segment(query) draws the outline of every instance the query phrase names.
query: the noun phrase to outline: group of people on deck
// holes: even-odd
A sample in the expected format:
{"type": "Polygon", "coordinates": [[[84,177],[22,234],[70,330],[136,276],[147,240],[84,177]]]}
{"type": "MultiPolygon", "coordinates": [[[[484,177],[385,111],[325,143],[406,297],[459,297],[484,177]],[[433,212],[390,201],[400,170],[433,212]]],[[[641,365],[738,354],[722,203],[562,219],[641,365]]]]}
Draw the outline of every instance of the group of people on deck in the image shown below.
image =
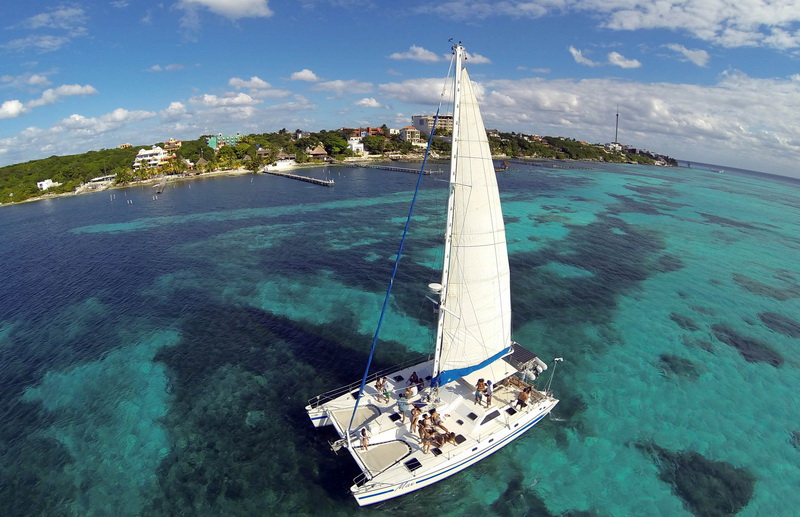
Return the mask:
{"type": "Polygon", "coordinates": [[[493,393],[494,388],[491,380],[486,381],[482,378],[480,378],[476,386],[475,397],[475,403],[482,406],[483,398],[485,395],[486,399],[486,406],[487,408],[491,405],[493,393]]]}
{"type": "MultiPolygon", "coordinates": [[[[401,423],[405,423],[406,413],[410,413],[410,431],[418,433],[423,452],[428,455],[432,447],[441,447],[448,443],[456,444],[456,434],[445,427],[441,416],[434,407],[429,413],[423,414],[419,404],[412,404],[411,399],[424,389],[424,380],[418,376],[416,372],[413,372],[407,381],[408,386],[397,395],[397,405],[401,423]]],[[[481,378],[476,385],[475,398],[475,403],[482,406],[485,398],[486,408],[491,407],[494,388],[492,381],[481,378]]],[[[388,404],[392,398],[393,391],[386,377],[380,377],[376,380],[375,387],[379,399],[388,404]]],[[[517,399],[512,406],[521,409],[525,408],[531,395],[532,387],[527,385],[519,394],[517,399]]],[[[363,428],[361,433],[362,447],[366,450],[368,446],[368,436],[363,428]]]]}

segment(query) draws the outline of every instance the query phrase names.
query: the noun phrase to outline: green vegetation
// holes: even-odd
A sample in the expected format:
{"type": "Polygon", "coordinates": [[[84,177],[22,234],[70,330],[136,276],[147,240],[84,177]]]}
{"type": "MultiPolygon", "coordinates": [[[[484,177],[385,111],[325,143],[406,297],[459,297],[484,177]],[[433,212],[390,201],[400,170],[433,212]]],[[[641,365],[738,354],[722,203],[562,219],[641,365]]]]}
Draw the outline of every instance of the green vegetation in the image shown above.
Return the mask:
{"type": "MultiPolygon", "coordinates": [[[[124,184],[161,175],[187,172],[189,168],[185,160],[198,164],[194,171],[203,172],[241,167],[256,171],[265,165],[274,163],[282,153],[293,156],[298,163],[307,163],[313,160],[308,152],[321,144],[329,156],[340,160],[354,155],[347,145],[348,133],[343,130],[322,131],[308,134],[298,139],[284,128],[277,132],[246,135],[234,146],[224,146],[216,153],[206,143],[207,134],[193,140],[184,140],[180,148],[174,152],[175,158],[156,168],[132,167],[138,150],[152,146],[137,146],[124,149],[106,149],[68,156],[55,156],[0,168],[0,203],[18,202],[42,195],[35,183],[49,179],[62,185],[48,189],[47,194],[71,193],[92,178],[110,175],[116,175],[115,184],[124,184]]],[[[515,158],[563,159],[654,164],[657,159],[665,160],[671,165],[678,165],[673,159],[644,152],[635,153],[606,151],[602,146],[591,145],[568,138],[552,137],[539,138],[515,133],[493,133],[488,138],[493,155],[515,158]]],[[[418,154],[420,149],[400,139],[399,135],[385,136],[367,136],[362,139],[365,149],[371,154],[418,154]]],[[[449,155],[451,145],[447,138],[433,138],[431,149],[441,157],[449,155]]],[[[382,129],[386,135],[389,129],[384,125],[382,129]]],[[[422,138],[427,141],[428,135],[423,133],[422,138]]]]}

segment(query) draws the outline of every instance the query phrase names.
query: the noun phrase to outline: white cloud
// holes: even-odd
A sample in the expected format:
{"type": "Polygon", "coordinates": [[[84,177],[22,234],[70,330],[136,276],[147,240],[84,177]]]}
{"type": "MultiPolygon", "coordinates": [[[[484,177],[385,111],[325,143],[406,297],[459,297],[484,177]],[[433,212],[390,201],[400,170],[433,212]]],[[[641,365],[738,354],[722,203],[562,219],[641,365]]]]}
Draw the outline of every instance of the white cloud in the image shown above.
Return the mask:
{"type": "Polygon", "coordinates": [[[628,59],[623,56],[617,52],[612,52],[608,54],[608,60],[610,64],[624,68],[636,68],[641,67],[641,63],[637,60],[633,59],[628,59]]]}
{"type": "Polygon", "coordinates": [[[228,18],[232,20],[236,20],[244,18],[269,17],[273,15],[273,11],[269,7],[267,0],[180,0],[176,6],[188,12],[196,12],[196,8],[203,7],[214,13],[228,18]]]}
{"type": "Polygon", "coordinates": [[[241,92],[235,95],[228,95],[220,97],[212,94],[205,94],[191,98],[189,102],[193,104],[208,108],[254,106],[262,102],[245,93],[241,92]]]}
{"type": "Polygon", "coordinates": [[[10,100],[4,102],[0,107],[0,119],[15,118],[28,111],[24,104],[18,100],[10,100]]]}
{"type": "Polygon", "coordinates": [[[530,0],[470,0],[466,1],[446,1],[414,8],[415,12],[423,14],[435,14],[445,18],[463,21],[472,21],[490,18],[518,18],[537,19],[549,14],[577,13],[584,12],[597,19],[600,27],[615,30],[662,29],[691,34],[695,38],[725,47],[761,46],[784,50],[800,49],[800,11],[795,0],[641,0],[549,0],[542,2],[534,2],[530,0]]]}
{"type": "Polygon", "coordinates": [[[148,70],[153,72],[181,70],[181,69],[185,68],[184,65],[178,64],[170,64],[163,66],[157,64],[152,66],[148,70]]]}
{"type": "Polygon", "coordinates": [[[667,48],[676,52],[682,55],[684,59],[683,60],[691,62],[700,67],[704,67],[708,64],[710,57],[707,51],[699,49],[697,50],[691,50],[682,45],[674,43],[665,45],[667,48]]]}
{"type": "Polygon", "coordinates": [[[0,82],[4,83],[8,86],[26,89],[31,88],[49,86],[51,83],[45,74],[27,73],[18,76],[4,75],[0,77],[0,82]]]}
{"type": "Polygon", "coordinates": [[[318,83],[312,86],[310,90],[317,91],[322,91],[333,92],[337,97],[341,97],[346,94],[353,94],[368,93],[373,90],[373,84],[368,82],[363,82],[355,80],[350,80],[346,81],[342,80],[333,80],[335,81],[330,81],[318,83]]]}
{"type": "Polygon", "coordinates": [[[505,1],[459,1],[439,2],[415,8],[417,13],[431,13],[462,21],[470,21],[492,17],[504,17],[536,19],[548,14],[549,7],[558,7],[562,3],[557,0],[538,2],[527,0],[505,1]]]}
{"type": "Polygon", "coordinates": [[[572,54],[573,58],[577,63],[593,67],[600,66],[602,63],[595,62],[583,56],[582,51],[572,46],[570,46],[568,50],[572,54]]]}
{"type": "Polygon", "coordinates": [[[354,103],[355,106],[374,108],[388,108],[388,107],[379,103],[375,98],[370,97],[368,98],[366,97],[359,100],[354,103]]]}
{"type": "Polygon", "coordinates": [[[180,120],[185,119],[189,114],[184,104],[176,101],[177,102],[171,102],[167,108],[159,112],[159,114],[164,122],[172,122],[180,120]]]}
{"type": "MultiPolygon", "coordinates": [[[[0,119],[5,118],[15,118],[23,114],[28,112],[33,108],[39,107],[55,103],[64,97],[79,95],[83,96],[96,94],[97,90],[90,85],[83,86],[75,84],[76,85],[62,85],[56,88],[48,89],[44,90],[39,98],[23,103],[17,99],[13,100],[5,101],[0,108],[0,119]]],[[[10,77],[4,75],[3,79],[10,77]]],[[[40,79],[35,79],[35,81],[40,81],[40,79]]]]}
{"type": "Polygon", "coordinates": [[[488,64],[492,61],[488,58],[478,54],[466,52],[466,57],[467,61],[471,64],[488,64]]]}
{"type": "Polygon", "coordinates": [[[52,34],[32,34],[25,37],[12,40],[3,45],[3,48],[14,51],[24,51],[30,49],[41,52],[49,52],[57,50],[76,37],[87,35],[88,31],[86,27],[87,17],[85,12],[82,8],[61,6],[47,12],[37,14],[26,19],[11,27],[12,29],[25,30],[41,30],[62,31],[66,33],[58,35],[52,34]]]}
{"type": "Polygon", "coordinates": [[[44,28],[65,30],[71,32],[84,32],[87,19],[83,9],[76,7],[69,7],[61,6],[49,12],[37,14],[25,20],[17,26],[29,29],[37,29],[44,28]]]}
{"type": "Polygon", "coordinates": [[[232,87],[236,89],[250,88],[251,89],[264,89],[271,88],[270,84],[256,76],[252,76],[249,80],[244,80],[237,77],[231,78],[228,84],[232,87]]]}
{"type": "Polygon", "coordinates": [[[57,50],[70,41],[70,38],[64,36],[42,35],[32,35],[27,37],[11,40],[2,47],[14,51],[23,51],[31,49],[41,52],[51,52],[57,50]]]}
{"type": "Polygon", "coordinates": [[[38,107],[55,103],[63,97],[81,95],[79,96],[93,95],[99,92],[93,86],[89,85],[80,85],[75,84],[71,85],[62,85],[56,88],[47,89],[43,91],[41,97],[37,99],[29,101],[26,105],[28,107],[38,107]]]}
{"type": "Polygon", "coordinates": [[[398,53],[394,53],[389,56],[390,59],[401,60],[411,60],[423,62],[437,62],[442,61],[442,58],[437,54],[422,47],[412,45],[407,52],[398,53]]]}
{"type": "Polygon", "coordinates": [[[292,80],[296,80],[308,82],[316,82],[320,80],[318,76],[312,71],[308,69],[304,69],[302,70],[291,74],[290,79],[292,80]]]}

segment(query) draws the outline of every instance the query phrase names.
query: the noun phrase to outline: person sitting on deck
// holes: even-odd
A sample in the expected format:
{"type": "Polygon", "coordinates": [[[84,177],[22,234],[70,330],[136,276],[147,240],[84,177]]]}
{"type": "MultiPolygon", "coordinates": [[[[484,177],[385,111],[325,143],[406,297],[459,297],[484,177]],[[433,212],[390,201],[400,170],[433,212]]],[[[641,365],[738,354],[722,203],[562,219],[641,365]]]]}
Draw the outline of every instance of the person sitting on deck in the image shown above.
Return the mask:
{"type": "Polygon", "coordinates": [[[420,379],[416,372],[414,371],[406,382],[410,385],[415,385],[419,383],[420,379]]]}
{"type": "Polygon", "coordinates": [[[446,443],[446,434],[438,433],[436,433],[433,437],[431,441],[433,446],[440,448],[441,447],[446,443]]]}
{"type": "Polygon", "coordinates": [[[421,441],[424,436],[427,428],[428,427],[425,421],[429,421],[428,416],[427,414],[423,414],[421,421],[420,419],[417,426],[418,433],[421,441]]]}
{"type": "Polygon", "coordinates": [[[445,432],[449,432],[447,428],[443,425],[441,417],[434,407],[430,413],[430,419],[433,427],[438,427],[445,431],[445,432]]]}

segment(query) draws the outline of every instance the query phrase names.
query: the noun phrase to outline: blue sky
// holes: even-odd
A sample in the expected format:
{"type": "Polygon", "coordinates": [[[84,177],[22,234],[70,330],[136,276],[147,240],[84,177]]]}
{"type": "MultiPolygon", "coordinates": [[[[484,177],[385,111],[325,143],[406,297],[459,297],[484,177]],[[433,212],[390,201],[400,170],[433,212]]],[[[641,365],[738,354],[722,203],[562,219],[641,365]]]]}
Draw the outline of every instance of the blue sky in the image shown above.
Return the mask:
{"type": "Polygon", "coordinates": [[[411,115],[432,113],[437,105],[449,59],[449,39],[461,40],[471,57],[467,63],[479,94],[487,127],[533,134],[563,136],[594,142],[613,141],[616,105],[620,114],[619,142],[684,159],[741,167],[800,177],[800,10],[797,0],[594,0],[389,2],[356,0],[176,0],[156,3],[119,0],[104,2],[14,2],[5,8],[0,39],[0,165],[132,143],[138,145],[223,132],[257,133],[299,129],[310,131],[382,124],[397,128],[409,125],[411,115]]]}

